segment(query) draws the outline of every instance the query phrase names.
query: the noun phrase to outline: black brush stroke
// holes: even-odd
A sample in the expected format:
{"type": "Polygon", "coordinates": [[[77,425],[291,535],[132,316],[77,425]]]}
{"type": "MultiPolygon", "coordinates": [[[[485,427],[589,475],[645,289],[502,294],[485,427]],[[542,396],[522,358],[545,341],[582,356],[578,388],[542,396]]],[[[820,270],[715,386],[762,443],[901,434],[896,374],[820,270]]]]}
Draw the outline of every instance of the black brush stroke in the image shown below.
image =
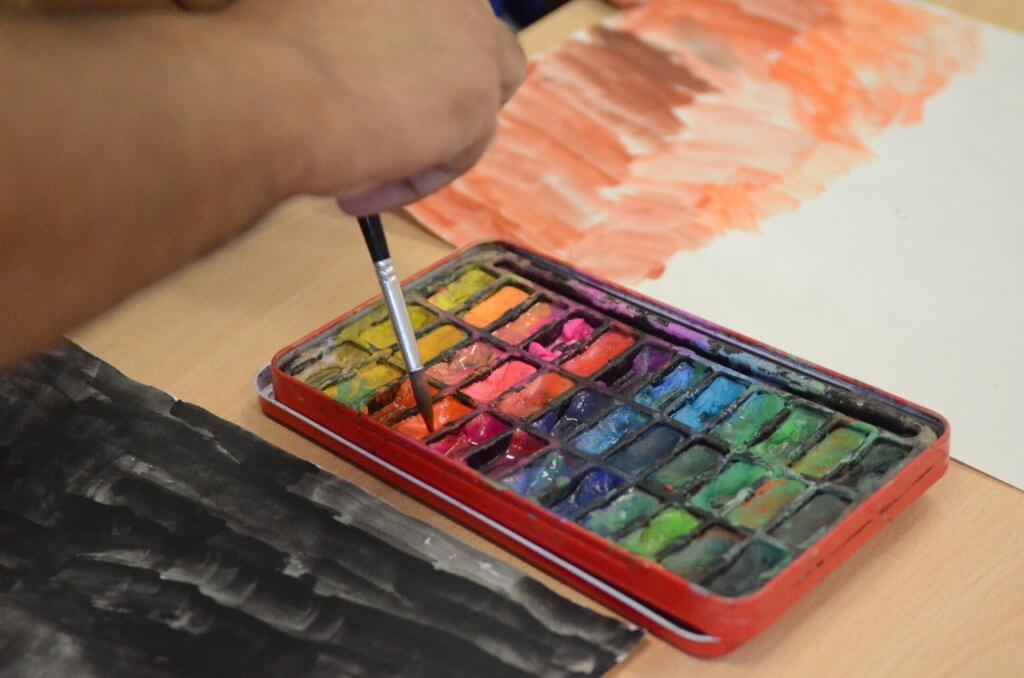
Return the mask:
{"type": "Polygon", "coordinates": [[[639,632],[568,601],[520,573],[395,510],[352,485],[291,456],[206,411],[131,380],[74,345],[66,344],[0,378],[0,665],[1,675],[204,676],[242,675],[447,676],[599,675],[621,660],[640,638],[639,632]]]}

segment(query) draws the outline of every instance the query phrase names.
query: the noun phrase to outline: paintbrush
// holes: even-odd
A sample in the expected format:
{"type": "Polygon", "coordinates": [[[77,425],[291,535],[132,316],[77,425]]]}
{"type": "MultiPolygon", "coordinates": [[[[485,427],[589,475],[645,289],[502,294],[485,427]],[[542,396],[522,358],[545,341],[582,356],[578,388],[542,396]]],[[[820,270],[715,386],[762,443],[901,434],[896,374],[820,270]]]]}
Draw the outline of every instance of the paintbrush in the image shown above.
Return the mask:
{"type": "Polygon", "coordinates": [[[433,409],[424,367],[402,290],[389,254],[389,250],[379,215],[373,214],[357,218],[372,258],[377,276],[401,352],[405,361],[415,401],[428,430],[433,433],[434,427],[433,409]]]}

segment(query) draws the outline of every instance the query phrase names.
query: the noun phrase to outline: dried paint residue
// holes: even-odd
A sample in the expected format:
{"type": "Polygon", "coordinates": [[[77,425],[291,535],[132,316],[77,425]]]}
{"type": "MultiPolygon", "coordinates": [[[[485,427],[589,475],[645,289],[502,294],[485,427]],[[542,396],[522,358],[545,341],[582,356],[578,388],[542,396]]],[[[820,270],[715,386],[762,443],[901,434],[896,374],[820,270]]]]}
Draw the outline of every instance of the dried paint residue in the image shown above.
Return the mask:
{"type": "Polygon", "coordinates": [[[978,59],[977,30],[958,20],[887,0],[656,0],[583,33],[533,63],[529,78],[503,114],[498,140],[477,168],[445,190],[411,207],[413,214],[447,240],[459,245],[485,238],[502,238],[556,253],[580,266],[627,281],[660,275],[668,259],[679,250],[695,249],[731,229],[755,230],[760,220],[821,192],[828,180],[871,157],[864,142],[891,125],[916,123],[927,100],[978,59]]]}

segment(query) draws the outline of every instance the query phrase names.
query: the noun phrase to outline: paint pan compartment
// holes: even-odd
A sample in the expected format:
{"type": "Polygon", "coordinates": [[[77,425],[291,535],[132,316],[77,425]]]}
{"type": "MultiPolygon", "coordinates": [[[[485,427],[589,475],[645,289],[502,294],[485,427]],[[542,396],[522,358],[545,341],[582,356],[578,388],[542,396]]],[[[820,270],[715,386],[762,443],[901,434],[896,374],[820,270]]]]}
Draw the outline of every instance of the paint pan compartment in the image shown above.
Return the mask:
{"type": "Polygon", "coordinates": [[[402,396],[402,379],[379,367],[405,369],[381,324],[387,317],[378,299],[369,302],[277,353],[272,363],[272,383],[261,388],[264,411],[575,586],[681,648],[703,656],[725,653],[768,625],[941,476],[948,462],[948,425],[941,416],[519,247],[491,242],[456,253],[406,283],[409,304],[422,308],[417,336],[434,348],[424,352],[435,401],[450,409],[433,435],[418,427],[411,400],[402,396]],[[538,325],[518,327],[510,342],[494,335],[543,302],[538,325]],[[575,321],[569,342],[557,344],[567,323],[575,321]],[[515,362],[521,371],[493,376],[515,362]],[[373,376],[367,388],[352,381],[373,376]],[[479,308],[477,323],[465,319],[479,308]]]}

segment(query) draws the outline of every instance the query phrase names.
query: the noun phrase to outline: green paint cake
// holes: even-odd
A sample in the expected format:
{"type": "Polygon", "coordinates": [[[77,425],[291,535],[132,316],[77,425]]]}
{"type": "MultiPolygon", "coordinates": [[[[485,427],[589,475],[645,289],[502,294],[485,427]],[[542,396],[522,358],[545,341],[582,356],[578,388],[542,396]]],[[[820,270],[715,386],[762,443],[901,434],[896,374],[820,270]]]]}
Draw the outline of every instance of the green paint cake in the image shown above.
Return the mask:
{"type": "Polygon", "coordinates": [[[647,493],[637,489],[630,489],[603,507],[590,512],[583,520],[583,526],[589,530],[603,536],[610,536],[651,515],[657,510],[660,503],[658,499],[647,493]]]}
{"type": "Polygon", "coordinates": [[[708,511],[719,510],[734,499],[742,492],[756,483],[769,472],[764,468],[744,461],[739,461],[731,464],[721,473],[713,479],[691,500],[691,504],[696,507],[708,511]]]}
{"type": "Polygon", "coordinates": [[[685,450],[649,476],[648,481],[663,487],[668,491],[680,491],[717,467],[723,458],[721,453],[703,444],[697,444],[685,450]]]}
{"type": "Polygon", "coordinates": [[[732,447],[743,447],[758,434],[761,429],[785,409],[785,400],[779,395],[761,392],[755,394],[748,399],[714,431],[714,435],[724,442],[732,447]]]}
{"type": "Polygon", "coordinates": [[[726,517],[731,524],[753,531],[768,523],[781,509],[798,498],[807,487],[804,483],[788,478],[773,478],[762,484],[753,495],[741,504],[733,508],[726,517]]]}
{"type": "Polygon", "coordinates": [[[626,549],[640,556],[647,558],[653,558],[663,551],[680,538],[690,533],[700,525],[700,520],[684,510],[676,507],[672,507],[663,511],[656,516],[644,527],[636,530],[627,535],[621,542],[626,549]]]}
{"type": "Polygon", "coordinates": [[[794,408],[776,430],[763,441],[751,448],[751,453],[771,461],[780,461],[785,463],[792,454],[808,439],[823,427],[827,421],[827,417],[815,411],[802,408],[794,408]]]}
{"type": "Polygon", "coordinates": [[[719,527],[713,527],[701,534],[683,549],[662,559],[661,565],[689,580],[699,582],[725,562],[728,554],[735,546],[743,541],[742,536],[719,527]]]}
{"type": "Polygon", "coordinates": [[[842,427],[832,431],[816,444],[797,462],[791,467],[797,472],[812,478],[820,478],[826,475],[836,468],[845,458],[859,448],[866,439],[867,434],[848,427],[842,427]]]}

